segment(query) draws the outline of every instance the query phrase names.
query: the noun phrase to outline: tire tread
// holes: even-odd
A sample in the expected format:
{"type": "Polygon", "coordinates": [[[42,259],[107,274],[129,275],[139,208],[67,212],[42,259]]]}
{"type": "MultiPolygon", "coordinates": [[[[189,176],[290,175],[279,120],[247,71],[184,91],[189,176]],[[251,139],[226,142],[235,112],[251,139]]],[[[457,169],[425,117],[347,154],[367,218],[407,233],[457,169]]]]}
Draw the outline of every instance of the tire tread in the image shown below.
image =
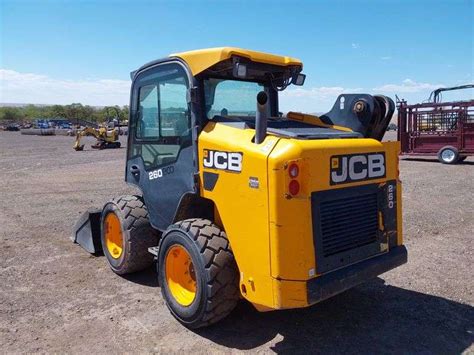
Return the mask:
{"type": "Polygon", "coordinates": [[[239,276],[236,263],[225,232],[209,220],[200,218],[193,218],[184,220],[177,223],[172,227],[181,229],[187,232],[193,239],[200,249],[200,253],[205,266],[205,270],[207,274],[207,286],[209,297],[207,301],[205,310],[200,323],[193,326],[195,328],[206,326],[217,322],[225,317],[234,309],[240,298],[239,290],[238,286],[239,282],[239,276]]]}
{"type": "Polygon", "coordinates": [[[128,248],[123,249],[128,251],[125,257],[125,263],[121,266],[120,270],[113,270],[117,273],[122,275],[140,271],[152,265],[153,261],[153,255],[148,252],[148,248],[158,245],[158,232],[150,225],[148,211],[142,197],[138,195],[125,195],[113,199],[111,202],[115,204],[123,213],[122,228],[127,229],[129,233],[128,248]]]}

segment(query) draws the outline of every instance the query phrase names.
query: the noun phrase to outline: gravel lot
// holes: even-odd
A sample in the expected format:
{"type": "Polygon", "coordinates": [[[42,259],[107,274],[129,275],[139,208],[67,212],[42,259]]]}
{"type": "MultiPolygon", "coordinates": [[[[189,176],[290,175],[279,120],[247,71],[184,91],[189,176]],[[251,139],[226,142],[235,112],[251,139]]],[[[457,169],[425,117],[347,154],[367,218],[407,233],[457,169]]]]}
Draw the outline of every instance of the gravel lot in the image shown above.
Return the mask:
{"type": "Polygon", "coordinates": [[[216,326],[194,332],[183,327],[172,318],[163,302],[153,269],[126,278],[115,275],[108,267],[104,257],[93,257],[69,240],[72,227],[80,214],[90,206],[100,206],[113,196],[133,192],[123,181],[125,156],[125,149],[93,151],[88,143],[84,152],[76,152],[72,149],[73,137],[57,137],[23,136],[16,132],[0,132],[0,352],[44,352],[71,353],[200,351],[205,352],[260,351],[264,352],[381,353],[398,353],[415,352],[451,354],[474,351],[474,252],[474,158],[469,158],[464,164],[453,166],[443,165],[432,159],[401,161],[401,176],[404,183],[404,234],[409,253],[409,263],[376,279],[308,309],[265,313],[259,313],[243,301],[230,316],[216,326]]]}

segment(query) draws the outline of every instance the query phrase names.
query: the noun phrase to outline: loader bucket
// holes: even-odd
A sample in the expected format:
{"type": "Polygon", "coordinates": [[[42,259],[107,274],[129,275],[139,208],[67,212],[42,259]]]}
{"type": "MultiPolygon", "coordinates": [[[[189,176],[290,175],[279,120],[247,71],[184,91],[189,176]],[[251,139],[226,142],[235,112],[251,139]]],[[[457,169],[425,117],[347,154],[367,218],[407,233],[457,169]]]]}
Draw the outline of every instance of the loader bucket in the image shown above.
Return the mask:
{"type": "Polygon", "coordinates": [[[96,255],[101,254],[102,250],[100,233],[100,229],[101,209],[89,209],[83,213],[76,223],[73,231],[72,238],[73,242],[78,244],[90,253],[96,255]]]}

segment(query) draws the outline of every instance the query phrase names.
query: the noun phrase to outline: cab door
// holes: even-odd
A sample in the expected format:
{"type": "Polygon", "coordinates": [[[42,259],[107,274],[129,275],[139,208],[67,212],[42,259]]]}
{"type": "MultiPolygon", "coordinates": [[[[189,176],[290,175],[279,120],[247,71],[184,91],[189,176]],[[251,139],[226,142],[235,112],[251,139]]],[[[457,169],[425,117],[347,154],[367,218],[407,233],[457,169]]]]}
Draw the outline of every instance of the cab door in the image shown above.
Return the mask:
{"type": "Polygon", "coordinates": [[[195,160],[195,148],[193,142],[193,128],[195,120],[191,108],[191,104],[187,101],[190,78],[186,69],[180,62],[175,61],[157,65],[140,72],[135,76],[132,86],[132,97],[131,101],[129,142],[127,154],[126,181],[139,187],[142,193],[149,212],[150,222],[155,229],[163,230],[172,224],[181,199],[185,194],[197,192],[193,177],[197,171],[195,160]]]}

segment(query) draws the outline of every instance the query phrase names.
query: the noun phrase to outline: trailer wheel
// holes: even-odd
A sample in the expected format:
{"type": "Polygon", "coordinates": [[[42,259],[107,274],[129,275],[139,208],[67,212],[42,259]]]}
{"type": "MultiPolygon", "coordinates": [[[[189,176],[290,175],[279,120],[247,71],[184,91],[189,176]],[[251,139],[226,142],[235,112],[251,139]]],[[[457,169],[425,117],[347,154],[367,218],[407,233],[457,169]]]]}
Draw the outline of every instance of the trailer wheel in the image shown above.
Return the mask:
{"type": "Polygon", "coordinates": [[[163,296],[170,311],[176,319],[189,328],[197,328],[209,325],[218,321],[227,316],[234,308],[239,300],[238,275],[237,267],[228,241],[225,232],[208,220],[204,219],[187,219],[169,227],[164,234],[160,243],[158,261],[158,275],[163,296]]]}
{"type": "Polygon", "coordinates": [[[446,164],[454,164],[458,161],[459,155],[458,150],[455,148],[451,146],[446,146],[442,148],[441,148],[438,153],[437,155],[440,162],[446,164]]]}
{"type": "Polygon", "coordinates": [[[114,272],[121,275],[138,271],[149,267],[153,262],[153,255],[148,252],[148,248],[158,245],[158,232],[152,228],[149,222],[147,209],[141,197],[133,195],[117,197],[106,204],[103,209],[101,217],[101,241],[103,250],[109,265],[114,272]]]}

